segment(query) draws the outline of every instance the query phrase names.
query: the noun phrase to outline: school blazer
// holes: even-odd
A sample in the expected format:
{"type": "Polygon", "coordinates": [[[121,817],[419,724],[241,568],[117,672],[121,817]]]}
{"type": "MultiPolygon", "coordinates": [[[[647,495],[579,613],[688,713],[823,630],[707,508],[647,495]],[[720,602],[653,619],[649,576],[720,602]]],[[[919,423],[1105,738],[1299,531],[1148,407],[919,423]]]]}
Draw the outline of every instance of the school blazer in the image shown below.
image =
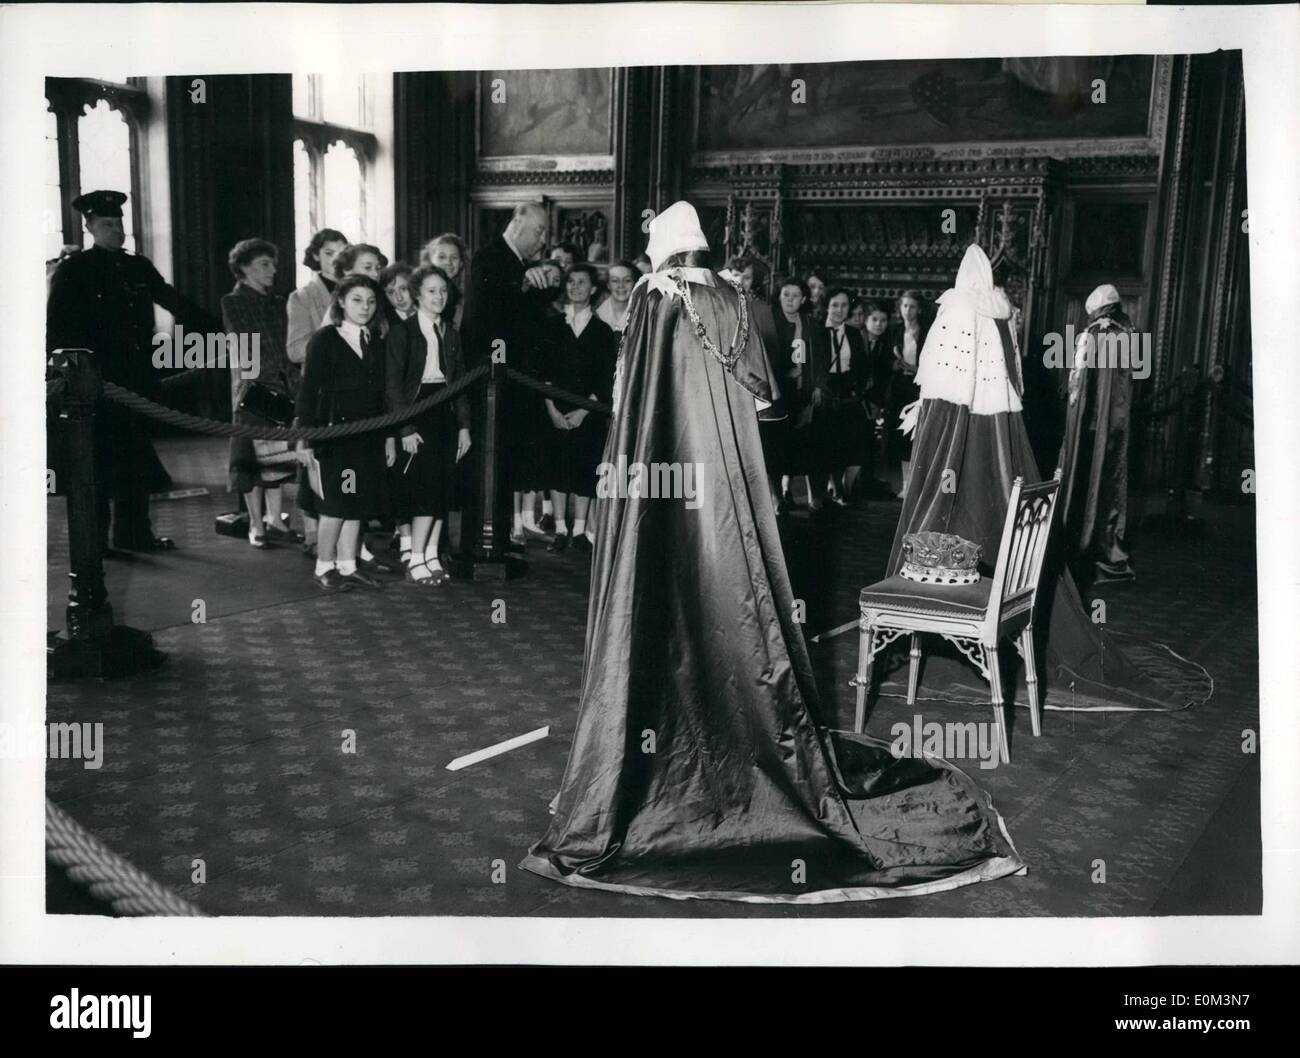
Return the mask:
{"type": "MultiPolygon", "coordinates": [[[[811,327],[809,356],[813,366],[812,376],[815,388],[823,389],[823,399],[831,398],[830,381],[834,374],[831,369],[833,357],[830,330],[823,324],[811,327]]],[[[845,325],[846,340],[850,350],[850,367],[847,373],[851,394],[860,400],[865,394],[868,382],[866,345],[864,338],[855,328],[845,325]]]]}
{"type": "MultiPolygon", "coordinates": [[[[887,334],[892,352],[893,359],[901,362],[903,357],[904,331],[901,321],[892,325],[887,334]]],[[[918,371],[920,363],[921,354],[927,338],[932,321],[928,320],[923,317],[919,325],[917,343],[918,371]]]]}
{"type": "MultiPolygon", "coordinates": [[[[418,313],[392,327],[385,340],[387,363],[385,402],[386,411],[394,411],[409,405],[417,398],[428,354],[428,344],[419,326],[418,313]]],[[[459,332],[449,321],[444,321],[441,367],[448,385],[465,375],[465,367],[459,332]]],[[[453,399],[458,428],[470,429],[470,403],[467,391],[463,391],[453,399]]],[[[414,421],[401,423],[398,429],[401,437],[417,431],[414,421]]]]}

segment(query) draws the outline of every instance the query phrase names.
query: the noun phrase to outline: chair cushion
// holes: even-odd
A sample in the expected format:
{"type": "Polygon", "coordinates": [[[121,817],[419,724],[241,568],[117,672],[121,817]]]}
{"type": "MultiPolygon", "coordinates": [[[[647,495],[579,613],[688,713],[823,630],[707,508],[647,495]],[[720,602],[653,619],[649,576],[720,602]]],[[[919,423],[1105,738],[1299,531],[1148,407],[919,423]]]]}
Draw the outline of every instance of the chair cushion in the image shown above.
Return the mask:
{"type": "Polygon", "coordinates": [[[903,609],[933,615],[977,620],[983,616],[989,601],[990,580],[983,576],[976,584],[951,586],[920,583],[895,575],[863,589],[860,594],[860,607],[903,609]]]}

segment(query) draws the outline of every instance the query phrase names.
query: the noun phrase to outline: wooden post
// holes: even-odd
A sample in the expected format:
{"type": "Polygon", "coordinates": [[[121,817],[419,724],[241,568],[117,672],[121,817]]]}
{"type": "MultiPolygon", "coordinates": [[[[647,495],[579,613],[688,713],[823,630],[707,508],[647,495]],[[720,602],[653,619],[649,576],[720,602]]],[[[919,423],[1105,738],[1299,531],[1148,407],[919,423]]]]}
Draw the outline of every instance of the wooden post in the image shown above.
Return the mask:
{"type": "Polygon", "coordinates": [[[165,660],[165,655],[154,648],[150,634],[115,623],[104,580],[98,518],[94,444],[95,406],[103,387],[93,354],[87,349],[68,349],[51,353],[51,365],[63,374],[65,385],[60,420],[67,432],[66,494],[67,498],[71,586],[66,610],[67,636],[53,636],[48,649],[49,674],[55,678],[110,677],[125,675],[153,668],[165,660]]]}
{"type": "Polygon", "coordinates": [[[527,563],[513,551],[510,542],[513,511],[512,495],[504,461],[508,454],[504,443],[503,430],[512,397],[517,408],[520,394],[507,392],[508,381],[505,362],[493,359],[483,399],[478,406],[483,411],[482,448],[480,455],[478,489],[474,501],[474,521],[481,519],[477,545],[451,562],[454,576],[480,580],[513,579],[527,574],[527,563]]]}

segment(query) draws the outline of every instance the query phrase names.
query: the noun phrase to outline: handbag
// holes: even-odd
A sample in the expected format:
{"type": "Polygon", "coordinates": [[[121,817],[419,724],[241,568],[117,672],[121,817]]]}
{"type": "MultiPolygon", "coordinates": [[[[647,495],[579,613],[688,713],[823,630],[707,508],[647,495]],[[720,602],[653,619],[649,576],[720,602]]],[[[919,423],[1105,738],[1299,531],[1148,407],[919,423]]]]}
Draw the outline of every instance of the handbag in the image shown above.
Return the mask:
{"type": "Polygon", "coordinates": [[[293,422],[295,407],[293,398],[283,391],[260,381],[252,381],[246,387],[242,398],[238,406],[239,411],[252,414],[275,426],[286,427],[293,422]]]}
{"type": "MultiPolygon", "coordinates": [[[[274,426],[283,427],[290,425],[294,417],[294,401],[288,394],[263,382],[254,380],[246,385],[238,407],[238,412],[274,426]]],[[[297,458],[289,441],[254,438],[251,442],[255,459],[262,473],[260,481],[264,484],[272,484],[291,479],[296,473],[297,458]]]]}

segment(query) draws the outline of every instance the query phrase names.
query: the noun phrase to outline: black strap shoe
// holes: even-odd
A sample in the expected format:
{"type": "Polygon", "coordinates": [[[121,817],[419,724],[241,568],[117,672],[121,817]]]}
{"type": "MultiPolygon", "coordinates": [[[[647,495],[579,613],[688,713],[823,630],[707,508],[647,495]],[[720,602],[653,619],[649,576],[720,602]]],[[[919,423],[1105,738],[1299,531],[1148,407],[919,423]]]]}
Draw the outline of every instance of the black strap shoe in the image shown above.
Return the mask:
{"type": "Polygon", "coordinates": [[[339,573],[337,569],[332,569],[314,578],[317,585],[323,590],[329,592],[336,592],[352,590],[356,585],[339,573]]]}

